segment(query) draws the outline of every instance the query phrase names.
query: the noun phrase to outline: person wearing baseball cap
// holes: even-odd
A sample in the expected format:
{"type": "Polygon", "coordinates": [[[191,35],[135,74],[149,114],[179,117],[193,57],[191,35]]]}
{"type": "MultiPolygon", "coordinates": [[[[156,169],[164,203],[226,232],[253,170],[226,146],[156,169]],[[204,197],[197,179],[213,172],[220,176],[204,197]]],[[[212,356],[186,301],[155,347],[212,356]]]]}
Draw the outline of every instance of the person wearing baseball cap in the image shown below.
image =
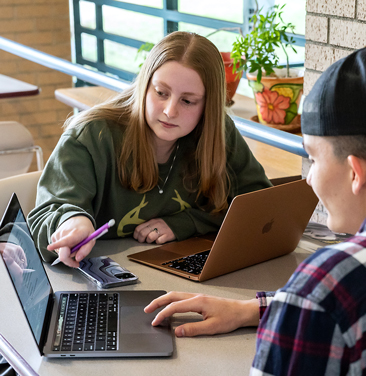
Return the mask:
{"type": "Polygon", "coordinates": [[[259,292],[256,299],[244,301],[232,300],[194,294],[171,292],[155,300],[144,309],[150,313],[159,307],[166,306],[156,317],[152,324],[157,325],[165,318],[177,312],[200,312],[203,316],[203,322],[187,323],[176,328],[175,332],[178,337],[228,332],[244,326],[258,325],[256,352],[250,375],[366,375],[366,69],[366,48],[357,51],[331,65],[320,77],[304,101],[302,117],[302,128],[304,147],[312,164],[306,180],[328,211],[327,224],[332,231],[356,234],[344,242],[328,246],[317,251],[302,263],[298,267],[285,286],[274,293],[259,292]]]}

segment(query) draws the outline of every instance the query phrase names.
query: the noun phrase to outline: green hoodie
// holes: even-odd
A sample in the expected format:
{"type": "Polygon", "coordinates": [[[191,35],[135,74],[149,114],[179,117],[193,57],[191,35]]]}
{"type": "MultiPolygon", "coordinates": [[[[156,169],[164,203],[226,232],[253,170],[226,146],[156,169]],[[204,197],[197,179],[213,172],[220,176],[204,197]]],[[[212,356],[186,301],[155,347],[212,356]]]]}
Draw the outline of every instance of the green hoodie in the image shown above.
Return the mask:
{"type": "MultiPolygon", "coordinates": [[[[119,127],[107,125],[106,121],[95,121],[83,127],[71,128],[64,132],[46,165],[39,183],[35,208],[29,214],[28,221],[34,239],[44,261],[51,262],[56,258],[55,254],[46,250],[47,245],[51,242],[51,236],[61,224],[69,218],[78,215],[85,215],[92,221],[95,227],[100,227],[111,219],[115,219],[116,223],[103,238],[112,238],[132,236],[135,226],[153,218],[162,218],[180,241],[196,234],[203,234],[218,230],[224,217],[224,213],[214,215],[202,209],[207,201],[203,196],[196,199],[196,193],[188,192],[183,186],[182,165],[187,149],[194,147],[191,135],[180,139],[175,161],[169,175],[175,152],[173,152],[167,163],[159,165],[159,172],[163,182],[169,173],[162,195],[157,187],[143,194],[124,188],[119,181],[115,149],[124,135],[119,127]]],[[[262,167],[254,157],[231,119],[227,115],[226,122],[226,136],[227,166],[230,177],[231,191],[228,199],[229,203],[236,195],[268,187],[271,185],[262,167]]]]}

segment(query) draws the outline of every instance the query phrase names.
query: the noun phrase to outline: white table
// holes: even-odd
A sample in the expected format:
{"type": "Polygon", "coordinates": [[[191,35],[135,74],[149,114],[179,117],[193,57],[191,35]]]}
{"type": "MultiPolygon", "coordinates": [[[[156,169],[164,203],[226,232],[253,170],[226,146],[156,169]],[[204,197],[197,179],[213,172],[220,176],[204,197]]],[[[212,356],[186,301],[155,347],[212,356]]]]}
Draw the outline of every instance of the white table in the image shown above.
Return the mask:
{"type": "Polygon", "coordinates": [[[0,99],[5,98],[11,98],[18,97],[31,96],[39,94],[41,92],[37,86],[21,81],[5,75],[0,74],[0,99]]]}
{"type": "MultiPolygon", "coordinates": [[[[40,356],[18,301],[14,293],[4,265],[0,261],[0,297],[1,301],[0,316],[0,332],[32,366],[42,376],[61,376],[73,375],[77,376],[106,375],[134,375],[138,376],[171,375],[177,376],[184,375],[247,375],[255,353],[256,328],[243,328],[229,334],[191,338],[175,338],[175,349],[172,358],[106,359],[57,359],[47,359],[40,356]]],[[[257,291],[275,290],[284,285],[299,263],[310,254],[306,251],[298,248],[291,254],[232,273],[201,283],[193,282],[128,260],[126,255],[146,249],[152,245],[142,245],[131,239],[98,241],[92,255],[107,255],[139,276],[140,280],[139,284],[117,288],[138,290],[143,289],[175,290],[206,293],[229,298],[242,299],[254,298],[257,291]]],[[[45,266],[54,290],[95,290],[95,285],[84,277],[77,271],[60,264],[55,267],[45,266]]],[[[172,323],[174,329],[180,323],[199,318],[196,314],[173,316],[172,323]]]]}

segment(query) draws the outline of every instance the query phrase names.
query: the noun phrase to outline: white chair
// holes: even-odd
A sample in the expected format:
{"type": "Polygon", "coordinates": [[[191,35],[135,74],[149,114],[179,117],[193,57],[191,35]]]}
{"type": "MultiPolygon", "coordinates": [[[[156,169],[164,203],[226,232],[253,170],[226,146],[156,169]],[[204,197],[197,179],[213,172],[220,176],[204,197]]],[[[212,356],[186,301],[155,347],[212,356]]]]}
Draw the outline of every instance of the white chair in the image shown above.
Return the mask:
{"type": "Polygon", "coordinates": [[[22,207],[25,216],[27,216],[31,209],[35,207],[36,196],[37,190],[37,185],[42,172],[43,171],[37,171],[0,179],[0,220],[3,215],[13,192],[16,193],[22,207]]]}
{"type": "Polygon", "coordinates": [[[28,129],[20,123],[13,121],[0,121],[0,179],[15,175],[23,174],[28,171],[32,161],[34,153],[36,153],[38,170],[43,170],[43,155],[41,147],[34,145],[34,141],[32,136],[28,129]]]}

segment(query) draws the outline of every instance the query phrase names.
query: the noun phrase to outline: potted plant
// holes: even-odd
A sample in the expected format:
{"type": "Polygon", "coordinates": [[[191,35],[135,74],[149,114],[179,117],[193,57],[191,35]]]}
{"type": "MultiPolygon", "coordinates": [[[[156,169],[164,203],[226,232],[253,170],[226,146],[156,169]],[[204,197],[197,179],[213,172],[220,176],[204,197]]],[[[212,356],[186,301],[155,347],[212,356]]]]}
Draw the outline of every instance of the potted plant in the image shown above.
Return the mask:
{"type": "MultiPolygon", "coordinates": [[[[225,52],[220,51],[224,64],[225,71],[226,91],[226,105],[231,107],[234,103],[233,99],[232,99],[235,94],[241,79],[243,72],[242,70],[238,70],[234,68],[234,60],[231,55],[231,51],[225,52]]],[[[220,31],[229,31],[238,30],[241,35],[243,35],[241,28],[233,27],[235,28],[222,28],[215,30],[207,35],[206,34],[206,39],[220,31]]],[[[239,68],[240,67],[239,63],[236,63],[235,67],[239,68]]]]}
{"type": "Polygon", "coordinates": [[[283,6],[275,6],[264,14],[257,10],[251,20],[253,24],[252,30],[246,35],[240,35],[232,47],[231,56],[238,71],[246,71],[249,84],[253,90],[257,108],[258,118],[260,122],[280,129],[293,131],[299,128],[298,108],[303,90],[303,72],[289,68],[289,57],[285,48],[289,47],[296,53],[294,46],[294,38],[286,36],[288,32],[294,33],[294,25],[290,23],[285,23],[282,18],[283,6]],[[282,68],[279,64],[279,57],[276,51],[276,47],[282,49],[286,57],[286,68],[282,68]]]}

